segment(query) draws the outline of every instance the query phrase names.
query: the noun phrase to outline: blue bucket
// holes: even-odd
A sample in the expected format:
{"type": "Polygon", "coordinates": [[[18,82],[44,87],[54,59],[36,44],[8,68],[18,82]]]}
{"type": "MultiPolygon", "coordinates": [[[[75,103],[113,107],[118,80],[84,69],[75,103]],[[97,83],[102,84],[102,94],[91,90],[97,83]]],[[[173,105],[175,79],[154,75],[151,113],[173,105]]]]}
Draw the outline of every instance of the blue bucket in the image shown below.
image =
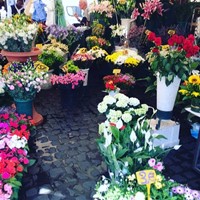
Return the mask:
{"type": "Polygon", "coordinates": [[[19,114],[25,114],[27,116],[31,116],[32,118],[33,114],[33,102],[32,98],[31,100],[24,100],[14,99],[16,108],[16,112],[19,114]]]}

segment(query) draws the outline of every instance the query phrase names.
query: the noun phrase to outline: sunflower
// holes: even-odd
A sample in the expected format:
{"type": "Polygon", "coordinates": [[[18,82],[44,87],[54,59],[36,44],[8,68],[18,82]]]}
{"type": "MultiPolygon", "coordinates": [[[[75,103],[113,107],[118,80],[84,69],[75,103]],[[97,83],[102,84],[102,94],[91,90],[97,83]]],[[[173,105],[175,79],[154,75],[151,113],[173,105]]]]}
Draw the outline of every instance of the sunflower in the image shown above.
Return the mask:
{"type": "Polygon", "coordinates": [[[191,75],[188,79],[189,83],[196,84],[200,84],[200,76],[197,74],[193,74],[195,75],[191,75]]]}

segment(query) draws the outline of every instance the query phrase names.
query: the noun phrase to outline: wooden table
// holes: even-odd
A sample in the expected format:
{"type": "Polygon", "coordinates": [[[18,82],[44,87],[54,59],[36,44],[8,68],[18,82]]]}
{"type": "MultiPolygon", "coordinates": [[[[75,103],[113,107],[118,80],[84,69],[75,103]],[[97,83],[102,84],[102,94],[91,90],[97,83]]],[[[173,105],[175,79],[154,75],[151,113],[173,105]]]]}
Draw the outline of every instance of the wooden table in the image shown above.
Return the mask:
{"type": "MultiPolygon", "coordinates": [[[[196,171],[200,173],[200,128],[199,131],[196,147],[194,157],[193,166],[196,171]]],[[[190,107],[189,108],[185,108],[185,110],[196,116],[200,118],[200,113],[199,113],[192,111],[190,107]]]]}

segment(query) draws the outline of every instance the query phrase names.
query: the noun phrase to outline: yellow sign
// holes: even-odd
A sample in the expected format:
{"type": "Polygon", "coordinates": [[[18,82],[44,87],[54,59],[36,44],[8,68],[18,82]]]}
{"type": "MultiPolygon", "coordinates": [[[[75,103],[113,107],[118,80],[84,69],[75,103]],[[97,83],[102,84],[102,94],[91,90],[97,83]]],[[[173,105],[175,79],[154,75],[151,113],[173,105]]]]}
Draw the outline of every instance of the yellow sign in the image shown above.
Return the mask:
{"type": "Polygon", "coordinates": [[[150,196],[150,190],[151,184],[155,182],[156,180],[156,175],[155,170],[142,170],[144,171],[140,171],[136,172],[136,176],[138,183],[138,184],[143,185],[147,185],[147,192],[148,198],[146,199],[150,200],[151,199],[150,196]]]}
{"type": "Polygon", "coordinates": [[[115,74],[116,75],[121,73],[121,69],[113,69],[113,74],[115,74]]]}

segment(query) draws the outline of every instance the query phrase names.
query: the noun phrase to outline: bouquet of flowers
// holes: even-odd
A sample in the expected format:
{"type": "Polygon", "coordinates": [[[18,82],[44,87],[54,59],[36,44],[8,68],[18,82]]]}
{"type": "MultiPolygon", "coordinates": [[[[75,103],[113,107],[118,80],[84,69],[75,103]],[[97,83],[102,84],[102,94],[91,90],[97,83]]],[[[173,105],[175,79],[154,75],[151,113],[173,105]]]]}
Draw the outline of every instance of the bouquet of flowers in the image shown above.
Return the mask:
{"type": "Polygon", "coordinates": [[[1,49],[13,52],[27,52],[31,51],[33,40],[35,39],[38,29],[38,25],[35,23],[30,23],[30,21],[28,21],[28,17],[24,15],[15,15],[10,19],[6,19],[0,22],[0,47],[1,49]]]}
{"type": "Polygon", "coordinates": [[[39,72],[35,69],[33,61],[30,59],[25,62],[26,63],[14,62],[9,65],[7,65],[3,72],[4,72],[0,78],[1,80],[5,85],[4,89],[12,98],[16,99],[25,100],[32,99],[35,97],[36,93],[40,91],[41,90],[41,86],[46,83],[48,78],[48,74],[45,72],[39,72]]]}
{"type": "Polygon", "coordinates": [[[72,60],[70,60],[60,69],[62,70],[64,74],[56,75],[52,75],[51,78],[51,82],[53,85],[57,85],[62,87],[63,86],[68,86],[72,89],[74,89],[78,86],[80,86],[83,82],[85,78],[85,73],[78,68],[78,66],[76,66],[72,60]]]}
{"type": "Polygon", "coordinates": [[[144,166],[150,157],[157,155],[162,155],[163,151],[158,147],[153,147],[153,138],[158,137],[158,135],[152,134],[150,130],[149,120],[147,114],[149,107],[145,104],[140,104],[140,101],[136,98],[130,98],[123,94],[119,93],[112,96],[108,95],[104,97],[103,101],[98,104],[98,111],[106,116],[106,121],[99,125],[99,133],[100,137],[97,141],[99,148],[100,152],[104,158],[109,170],[112,174],[112,179],[116,180],[120,180],[120,176],[121,172],[124,176],[135,172],[143,166],[144,166]]]}
{"type": "Polygon", "coordinates": [[[130,18],[135,5],[135,1],[131,0],[114,0],[114,2],[116,9],[117,14],[121,17],[119,18],[130,18]]]}
{"type": "Polygon", "coordinates": [[[104,85],[105,83],[106,90],[111,88],[109,87],[111,83],[113,84],[113,88],[120,88],[120,91],[128,90],[131,86],[133,86],[135,82],[135,78],[132,75],[128,74],[120,74],[116,75],[108,75],[103,77],[104,85]]]}
{"type": "Polygon", "coordinates": [[[93,46],[97,46],[101,48],[105,49],[109,46],[111,46],[111,45],[109,41],[104,39],[104,38],[93,36],[88,36],[86,39],[87,46],[90,50],[93,46]]]}
{"type": "MultiPolygon", "coordinates": [[[[150,189],[150,193],[151,199],[161,199],[165,200],[169,199],[178,200],[187,200],[191,199],[196,200],[200,198],[200,192],[196,190],[193,190],[172,180],[167,179],[162,173],[164,168],[163,163],[158,160],[154,158],[150,158],[147,162],[147,164],[139,169],[143,172],[146,170],[154,170],[155,174],[152,173],[151,179],[152,183],[150,189]]],[[[102,200],[100,199],[109,200],[114,200],[118,199],[129,200],[133,199],[136,200],[143,200],[147,199],[146,185],[142,185],[138,184],[138,178],[136,172],[129,175],[125,176],[121,172],[120,177],[118,182],[113,181],[105,176],[102,176],[101,180],[97,183],[95,188],[96,192],[93,197],[97,200],[102,200]]]]}
{"type": "Polygon", "coordinates": [[[100,3],[96,4],[95,2],[91,4],[90,5],[89,9],[89,13],[94,15],[94,18],[100,22],[100,20],[104,22],[106,24],[108,24],[108,19],[111,18],[112,18],[113,14],[114,12],[115,14],[115,10],[113,6],[110,2],[111,1],[105,0],[101,1],[100,3]]]}
{"type": "Polygon", "coordinates": [[[120,37],[124,36],[125,32],[125,28],[121,25],[119,24],[115,24],[117,25],[111,25],[110,27],[112,31],[111,35],[114,39],[116,37],[120,37]]]}
{"type": "Polygon", "coordinates": [[[151,70],[155,73],[159,73],[159,77],[165,76],[166,78],[166,85],[169,85],[173,80],[175,76],[178,76],[180,79],[185,80],[189,75],[192,71],[194,69],[198,66],[198,63],[193,60],[192,56],[196,55],[199,51],[199,47],[194,44],[195,37],[191,34],[185,38],[184,36],[180,35],[172,34],[168,41],[167,45],[162,44],[162,40],[161,37],[156,37],[155,33],[151,32],[148,33],[148,40],[153,42],[155,46],[151,48],[151,50],[147,55],[148,62],[150,63],[151,70]]]}
{"type": "Polygon", "coordinates": [[[123,49],[125,50],[120,50],[116,51],[110,55],[106,56],[106,58],[105,58],[107,62],[113,63],[115,65],[120,66],[124,65],[126,67],[131,67],[138,66],[140,62],[143,62],[144,60],[136,51],[128,49],[123,49]]]}
{"type": "Polygon", "coordinates": [[[108,54],[105,50],[97,46],[93,46],[88,52],[90,54],[96,59],[104,59],[108,54]]]}
{"type": "Polygon", "coordinates": [[[92,34],[93,36],[102,37],[103,36],[105,31],[105,27],[101,24],[96,22],[94,22],[92,26],[92,34]]]}
{"type": "Polygon", "coordinates": [[[86,48],[80,48],[75,54],[71,56],[71,58],[74,62],[76,66],[77,65],[79,68],[84,69],[90,68],[90,67],[92,63],[95,59],[87,50],[86,48]]]}

